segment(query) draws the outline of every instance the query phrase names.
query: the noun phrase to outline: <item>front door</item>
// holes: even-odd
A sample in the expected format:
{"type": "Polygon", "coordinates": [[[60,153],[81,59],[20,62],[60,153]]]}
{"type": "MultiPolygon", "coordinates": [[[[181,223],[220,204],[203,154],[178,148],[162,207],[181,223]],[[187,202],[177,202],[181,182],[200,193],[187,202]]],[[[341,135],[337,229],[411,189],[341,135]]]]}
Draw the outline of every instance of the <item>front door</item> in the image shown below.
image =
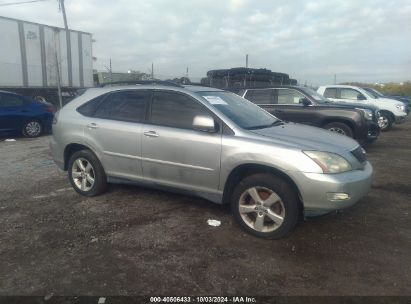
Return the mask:
{"type": "Polygon", "coordinates": [[[371,100],[370,100],[362,93],[357,90],[350,88],[340,88],[339,91],[339,95],[338,100],[341,101],[348,103],[354,103],[371,104],[371,100]]]}
{"type": "Polygon", "coordinates": [[[185,94],[171,91],[155,91],[151,106],[150,122],[144,125],[142,141],[142,162],[144,178],[149,181],[179,188],[189,188],[196,191],[214,192],[218,189],[220,169],[221,143],[222,138],[221,132],[211,133],[199,131],[192,128],[194,117],[198,115],[207,116],[212,116],[208,109],[195,99],[185,94]]]}
{"type": "Polygon", "coordinates": [[[313,116],[316,108],[313,106],[304,106],[301,99],[307,98],[304,94],[292,88],[277,88],[275,91],[275,105],[278,117],[286,121],[295,122],[305,124],[313,124],[314,121],[313,116]]]}

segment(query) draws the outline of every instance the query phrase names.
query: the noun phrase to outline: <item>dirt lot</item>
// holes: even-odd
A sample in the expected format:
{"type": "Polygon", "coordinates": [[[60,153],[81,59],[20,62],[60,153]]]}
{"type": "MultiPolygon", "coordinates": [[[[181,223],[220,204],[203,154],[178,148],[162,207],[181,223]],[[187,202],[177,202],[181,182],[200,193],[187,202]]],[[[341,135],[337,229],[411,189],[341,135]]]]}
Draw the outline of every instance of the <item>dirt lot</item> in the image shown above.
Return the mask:
{"type": "Polygon", "coordinates": [[[382,134],[379,140],[368,149],[369,157],[375,169],[375,178],[371,193],[350,210],[302,222],[288,239],[273,241],[262,240],[243,233],[231,218],[229,208],[213,204],[201,199],[127,186],[112,185],[108,194],[94,198],[86,198],[76,194],[71,188],[64,172],[59,171],[52,161],[48,148],[48,137],[32,140],[18,138],[16,142],[0,142],[0,295],[44,295],[52,293],[56,295],[208,295],[227,294],[260,295],[411,295],[411,120],[405,124],[394,127],[392,131],[382,134]],[[217,219],[223,221],[220,227],[207,226],[206,219],[217,219]]]}

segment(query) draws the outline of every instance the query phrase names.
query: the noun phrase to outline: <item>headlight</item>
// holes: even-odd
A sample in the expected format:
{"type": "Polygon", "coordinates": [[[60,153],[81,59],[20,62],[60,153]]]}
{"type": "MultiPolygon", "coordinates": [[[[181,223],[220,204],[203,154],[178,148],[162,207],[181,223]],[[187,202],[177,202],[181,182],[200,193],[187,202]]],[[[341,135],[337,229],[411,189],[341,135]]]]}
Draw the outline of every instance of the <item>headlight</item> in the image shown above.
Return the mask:
{"type": "Polygon", "coordinates": [[[374,119],[373,118],[373,115],[371,110],[359,108],[355,108],[358,110],[361,110],[364,114],[365,119],[370,120],[374,119]]]}
{"type": "Polygon", "coordinates": [[[320,166],[324,173],[337,173],[349,171],[352,169],[351,166],[346,159],[339,155],[334,153],[317,151],[303,151],[304,153],[320,166]]]}
{"type": "Polygon", "coordinates": [[[405,112],[405,106],[402,104],[396,104],[396,108],[400,110],[405,112]]]}

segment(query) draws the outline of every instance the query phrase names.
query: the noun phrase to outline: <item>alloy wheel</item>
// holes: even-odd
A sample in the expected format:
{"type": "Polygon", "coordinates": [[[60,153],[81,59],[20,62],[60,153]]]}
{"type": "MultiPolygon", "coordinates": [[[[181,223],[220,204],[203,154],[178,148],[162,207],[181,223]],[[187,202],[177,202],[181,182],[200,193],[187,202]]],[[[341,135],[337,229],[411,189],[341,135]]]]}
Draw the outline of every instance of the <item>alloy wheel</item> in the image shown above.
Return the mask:
{"type": "Polygon", "coordinates": [[[388,118],[384,116],[380,116],[378,120],[378,124],[381,130],[383,130],[388,127],[389,123],[389,119],[388,118]]]}
{"type": "Polygon", "coordinates": [[[252,187],[243,192],[239,200],[239,212],[242,219],[249,227],[259,232],[271,232],[278,229],[284,221],[285,215],[285,208],[282,200],[275,192],[270,189],[263,187],[252,187]]]}
{"type": "Polygon", "coordinates": [[[337,127],[333,127],[327,130],[329,130],[329,131],[337,133],[342,135],[346,135],[345,131],[342,129],[337,127]]]}
{"type": "Polygon", "coordinates": [[[27,124],[25,127],[25,131],[28,136],[33,137],[39,136],[41,131],[41,126],[39,122],[35,121],[32,121],[28,123],[27,124]]]}
{"type": "Polygon", "coordinates": [[[89,161],[84,158],[79,158],[74,161],[74,162],[72,166],[72,170],[71,175],[73,180],[76,187],[82,191],[86,192],[92,189],[95,181],[95,172],[93,167],[89,161]]]}

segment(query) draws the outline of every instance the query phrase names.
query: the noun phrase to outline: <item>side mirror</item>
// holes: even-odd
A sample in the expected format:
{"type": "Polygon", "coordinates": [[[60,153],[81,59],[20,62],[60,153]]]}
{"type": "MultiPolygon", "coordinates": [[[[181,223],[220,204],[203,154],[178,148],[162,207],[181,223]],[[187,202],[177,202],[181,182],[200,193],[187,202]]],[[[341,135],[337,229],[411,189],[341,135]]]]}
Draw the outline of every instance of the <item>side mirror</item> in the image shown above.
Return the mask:
{"type": "Polygon", "coordinates": [[[360,94],[357,95],[357,100],[366,100],[366,97],[364,95],[360,94]]]}
{"type": "Polygon", "coordinates": [[[213,133],[218,131],[214,120],[211,116],[203,116],[197,115],[199,116],[195,116],[193,120],[193,129],[200,131],[213,133]]]}
{"type": "Polygon", "coordinates": [[[305,98],[301,98],[299,101],[299,103],[303,105],[303,106],[307,106],[311,105],[310,99],[309,101],[308,99],[304,97],[305,98]]]}

